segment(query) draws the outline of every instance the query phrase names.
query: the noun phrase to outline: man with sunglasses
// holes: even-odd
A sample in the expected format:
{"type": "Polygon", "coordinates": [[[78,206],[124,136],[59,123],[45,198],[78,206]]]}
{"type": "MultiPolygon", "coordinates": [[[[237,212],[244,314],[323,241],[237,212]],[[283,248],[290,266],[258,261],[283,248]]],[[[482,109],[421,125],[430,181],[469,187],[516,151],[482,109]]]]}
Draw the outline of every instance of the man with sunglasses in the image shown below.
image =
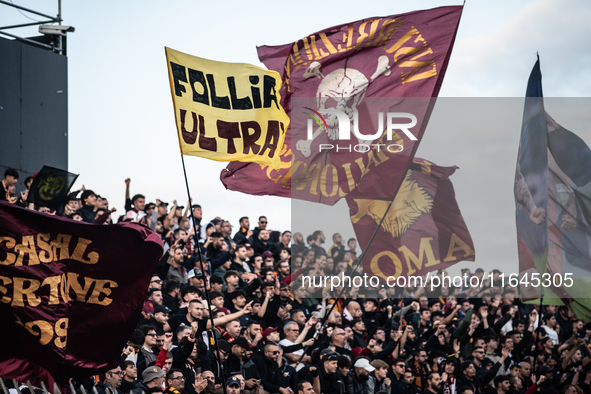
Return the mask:
{"type": "Polygon", "coordinates": [[[476,371],[476,376],[480,376],[487,372],[487,371],[483,363],[483,361],[485,357],[485,351],[483,347],[475,347],[472,352],[473,361],[476,371]]]}
{"type": "Polygon", "coordinates": [[[185,386],[185,378],[183,374],[179,369],[173,368],[166,375],[166,384],[167,390],[163,393],[170,394],[180,394],[184,392],[185,386]]]}
{"type": "Polygon", "coordinates": [[[220,358],[218,358],[218,353],[215,347],[211,346],[207,352],[205,358],[202,363],[202,369],[214,372],[216,388],[221,387],[224,381],[223,378],[228,372],[228,358],[232,350],[230,344],[221,338],[217,343],[219,349],[219,353],[220,358]]]}
{"type": "Polygon", "coordinates": [[[279,368],[277,361],[280,353],[277,344],[273,342],[267,342],[264,347],[262,352],[254,354],[251,359],[256,368],[247,368],[245,378],[249,379],[253,378],[260,379],[264,390],[270,393],[290,394],[290,389],[281,387],[279,368]]]}
{"type": "Polygon", "coordinates": [[[154,326],[145,325],[140,327],[140,330],[144,333],[145,337],[144,343],[138,354],[137,363],[138,374],[143,373],[147,366],[155,362],[159,351],[156,346],[157,346],[157,339],[158,335],[154,326]]]}
{"type": "Polygon", "coordinates": [[[391,392],[396,393],[403,393],[406,391],[407,385],[405,381],[404,376],[406,368],[405,360],[401,358],[395,358],[390,363],[390,370],[388,376],[391,381],[391,392]]]}
{"type": "Polygon", "coordinates": [[[149,288],[150,289],[158,289],[162,290],[162,287],[163,281],[159,276],[155,275],[153,275],[150,281],[149,288]]]}
{"type": "Polygon", "coordinates": [[[259,234],[261,230],[266,230],[268,222],[268,218],[264,216],[260,216],[258,222],[258,226],[253,229],[253,232],[252,236],[253,240],[259,239],[258,238],[259,234]]]}
{"type": "Polygon", "coordinates": [[[118,390],[118,388],[121,384],[123,378],[123,374],[119,365],[116,369],[112,369],[108,371],[103,375],[101,380],[95,387],[98,394],[121,394],[121,391],[118,390]]]}
{"type": "Polygon", "coordinates": [[[227,362],[228,366],[228,372],[240,372],[242,363],[247,362],[247,350],[249,350],[250,346],[247,339],[243,337],[236,337],[231,344],[231,351],[228,358],[227,362]]]}

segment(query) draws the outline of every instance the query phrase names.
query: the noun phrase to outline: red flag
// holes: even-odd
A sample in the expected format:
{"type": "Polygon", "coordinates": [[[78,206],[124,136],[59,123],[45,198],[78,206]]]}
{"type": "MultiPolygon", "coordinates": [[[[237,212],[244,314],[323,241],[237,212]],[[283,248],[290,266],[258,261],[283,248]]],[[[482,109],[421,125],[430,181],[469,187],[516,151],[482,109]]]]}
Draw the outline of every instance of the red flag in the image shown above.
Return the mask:
{"type": "Polygon", "coordinates": [[[145,226],[130,223],[108,226],[97,226],[39,213],[0,202],[0,350],[0,376],[24,381],[29,380],[37,386],[50,375],[63,388],[70,377],[85,377],[103,372],[117,365],[123,348],[137,324],[150,278],[163,251],[159,237],[145,226]]]}
{"type": "MultiPolygon", "coordinates": [[[[323,30],[288,45],[258,48],[260,60],[270,69],[280,72],[283,79],[282,104],[292,119],[281,158],[283,166],[278,172],[265,166],[232,162],[220,175],[226,188],[252,194],[264,194],[286,196],[333,205],[343,196],[355,197],[354,188],[363,188],[365,183],[373,185],[382,183],[373,169],[385,164],[392,177],[389,194],[395,193],[417,148],[434,103],[428,98],[437,96],[447,67],[462,10],[460,5],[379,18],[371,18],[323,30]],[[361,134],[376,133],[378,112],[412,112],[416,117],[416,124],[411,131],[416,140],[409,139],[398,130],[390,142],[404,146],[402,152],[388,150],[374,146],[367,151],[343,151],[345,141],[336,141],[336,117],[325,113],[330,108],[347,112],[352,125],[354,113],[358,113],[361,134]],[[319,126],[311,139],[306,127],[306,121],[311,116],[318,121],[319,126]],[[319,150],[321,144],[339,145],[339,153],[319,150]],[[407,101],[384,99],[395,97],[420,98],[407,101]]],[[[385,131],[374,143],[386,143],[385,131]]],[[[359,137],[354,142],[364,143],[359,137]]]]}
{"type": "MultiPolygon", "coordinates": [[[[363,259],[363,272],[386,279],[390,276],[420,276],[432,271],[445,268],[463,260],[474,261],[475,255],[473,243],[456,201],[453,186],[449,178],[458,167],[441,167],[422,159],[414,159],[396,196],[394,202],[363,259]]],[[[360,199],[347,199],[351,214],[351,218],[360,246],[364,251],[390,202],[382,200],[360,199]]]]}

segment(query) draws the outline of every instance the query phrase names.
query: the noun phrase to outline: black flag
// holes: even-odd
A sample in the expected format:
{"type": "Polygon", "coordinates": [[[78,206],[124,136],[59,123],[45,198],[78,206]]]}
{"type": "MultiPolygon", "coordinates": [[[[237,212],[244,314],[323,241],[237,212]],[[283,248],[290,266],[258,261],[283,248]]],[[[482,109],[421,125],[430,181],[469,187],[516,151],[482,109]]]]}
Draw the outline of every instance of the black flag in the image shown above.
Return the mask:
{"type": "Polygon", "coordinates": [[[71,173],[63,170],[47,166],[43,166],[42,170],[36,175],[30,188],[28,195],[27,202],[36,204],[47,207],[53,210],[57,210],[65,201],[72,186],[79,175],[71,173]]]}

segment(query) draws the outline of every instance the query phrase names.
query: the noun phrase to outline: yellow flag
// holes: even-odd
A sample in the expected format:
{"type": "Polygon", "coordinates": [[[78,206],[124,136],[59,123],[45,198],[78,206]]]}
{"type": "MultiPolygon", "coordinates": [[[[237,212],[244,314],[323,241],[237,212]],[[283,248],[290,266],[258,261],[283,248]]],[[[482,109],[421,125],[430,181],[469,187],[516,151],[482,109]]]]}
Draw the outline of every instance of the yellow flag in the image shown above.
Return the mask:
{"type": "Polygon", "coordinates": [[[263,69],[249,64],[217,62],[189,55],[165,47],[179,141],[182,154],[203,157],[218,161],[235,161],[261,163],[279,170],[281,163],[279,155],[289,123],[289,118],[280,103],[281,76],[276,72],[263,69]]]}

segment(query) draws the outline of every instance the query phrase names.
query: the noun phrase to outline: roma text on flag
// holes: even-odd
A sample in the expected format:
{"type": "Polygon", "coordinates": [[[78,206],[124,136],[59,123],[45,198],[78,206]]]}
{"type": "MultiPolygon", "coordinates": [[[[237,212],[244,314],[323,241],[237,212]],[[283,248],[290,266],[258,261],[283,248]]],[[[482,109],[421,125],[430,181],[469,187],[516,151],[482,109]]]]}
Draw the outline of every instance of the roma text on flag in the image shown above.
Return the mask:
{"type": "Polygon", "coordinates": [[[347,199],[356,236],[362,249],[366,249],[370,239],[385,213],[385,218],[380,227],[363,260],[363,272],[369,275],[375,275],[385,280],[389,277],[410,276],[417,276],[448,267],[460,261],[474,261],[475,253],[473,242],[455,199],[455,192],[449,178],[458,167],[440,167],[426,160],[415,158],[409,168],[388,212],[386,210],[390,202],[385,200],[359,199],[347,199]]]}

